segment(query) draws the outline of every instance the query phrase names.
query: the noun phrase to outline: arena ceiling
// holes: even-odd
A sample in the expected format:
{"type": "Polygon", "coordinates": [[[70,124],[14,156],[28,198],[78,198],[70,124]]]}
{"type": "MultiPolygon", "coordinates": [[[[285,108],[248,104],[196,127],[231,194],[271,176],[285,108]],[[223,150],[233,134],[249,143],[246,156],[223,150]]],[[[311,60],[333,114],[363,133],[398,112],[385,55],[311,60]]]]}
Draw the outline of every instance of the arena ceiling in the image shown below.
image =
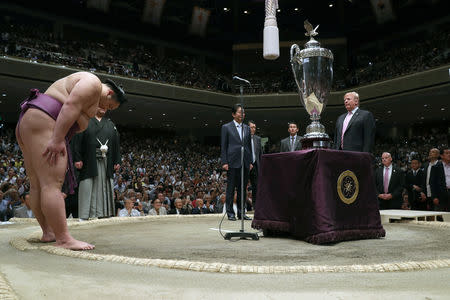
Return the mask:
{"type": "MultiPolygon", "coordinates": [[[[127,32],[131,36],[139,34],[152,38],[191,46],[202,50],[207,49],[230,54],[233,45],[241,43],[250,43],[261,42],[265,13],[264,0],[164,0],[159,26],[141,22],[146,0],[68,0],[61,6],[61,1],[53,0],[30,1],[24,0],[3,0],[1,5],[27,9],[36,14],[42,13],[64,17],[70,23],[70,18],[91,24],[93,29],[98,25],[127,32]],[[206,25],[205,35],[201,37],[189,34],[194,5],[206,9],[211,12],[206,25]],[[90,1],[97,2],[107,1],[109,4],[107,13],[87,7],[90,1]]],[[[356,43],[375,40],[410,30],[415,27],[432,24],[434,20],[448,16],[447,0],[319,0],[313,1],[279,0],[279,10],[277,20],[280,33],[280,40],[285,41],[297,40],[304,37],[303,21],[307,19],[314,24],[320,24],[320,38],[345,37],[356,43]],[[380,12],[388,18],[380,19],[376,11],[380,12]]],[[[151,0],[157,2],[163,0],[151,0]]]]}

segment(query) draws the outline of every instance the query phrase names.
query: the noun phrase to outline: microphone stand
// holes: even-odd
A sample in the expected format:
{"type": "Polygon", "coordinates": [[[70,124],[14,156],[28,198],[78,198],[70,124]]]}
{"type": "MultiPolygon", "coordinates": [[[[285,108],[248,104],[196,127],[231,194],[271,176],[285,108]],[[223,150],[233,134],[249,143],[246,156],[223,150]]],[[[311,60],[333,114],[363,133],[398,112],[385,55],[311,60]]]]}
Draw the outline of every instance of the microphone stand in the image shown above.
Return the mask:
{"type": "Polygon", "coordinates": [[[244,227],[244,219],[245,213],[244,204],[246,196],[244,194],[244,137],[244,111],[243,88],[243,82],[247,83],[250,87],[251,85],[249,81],[236,76],[232,78],[240,81],[240,94],[242,119],[241,132],[241,138],[242,136],[241,143],[241,228],[239,232],[227,232],[224,237],[225,240],[230,240],[234,237],[238,237],[240,239],[245,239],[250,238],[254,240],[259,240],[259,235],[255,232],[245,232],[244,227]]]}

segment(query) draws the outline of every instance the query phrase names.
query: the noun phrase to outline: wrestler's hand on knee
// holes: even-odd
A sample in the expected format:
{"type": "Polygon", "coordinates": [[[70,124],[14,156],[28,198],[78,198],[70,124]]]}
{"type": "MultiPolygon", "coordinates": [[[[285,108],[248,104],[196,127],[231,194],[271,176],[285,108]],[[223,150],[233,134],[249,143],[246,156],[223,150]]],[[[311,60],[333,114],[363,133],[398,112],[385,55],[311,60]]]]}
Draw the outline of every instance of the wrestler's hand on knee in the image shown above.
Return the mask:
{"type": "Polygon", "coordinates": [[[66,155],[66,144],[64,140],[60,141],[56,141],[52,139],[51,139],[47,146],[47,147],[43,155],[47,160],[50,165],[54,165],[57,163],[59,155],[64,156],[66,155]]]}

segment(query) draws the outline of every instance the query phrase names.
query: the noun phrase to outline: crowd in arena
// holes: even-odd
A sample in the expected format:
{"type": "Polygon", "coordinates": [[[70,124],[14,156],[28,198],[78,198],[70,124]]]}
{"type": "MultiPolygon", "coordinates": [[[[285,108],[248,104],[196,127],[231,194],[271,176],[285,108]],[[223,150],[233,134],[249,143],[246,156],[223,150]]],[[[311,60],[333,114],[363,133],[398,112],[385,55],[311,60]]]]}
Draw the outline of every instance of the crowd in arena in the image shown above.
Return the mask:
{"type": "MultiPolygon", "coordinates": [[[[5,55],[22,58],[32,61],[61,65],[86,70],[131,77],[153,81],[221,92],[236,92],[228,75],[219,73],[213,65],[198,61],[196,58],[185,55],[179,57],[167,56],[161,58],[157,57],[153,46],[129,41],[120,41],[116,39],[65,39],[54,36],[52,29],[43,25],[33,25],[10,22],[2,24],[0,46],[0,55],[5,55]]],[[[335,66],[333,89],[339,90],[413,73],[427,70],[450,62],[450,31],[443,29],[415,40],[398,41],[394,44],[388,45],[374,53],[353,49],[356,58],[352,68],[341,66],[335,66]]],[[[256,72],[241,74],[254,84],[245,92],[254,93],[273,93],[296,92],[297,88],[294,82],[290,66],[286,66],[277,71],[260,73],[256,72]]]]}
{"type": "MultiPolygon", "coordinates": [[[[131,131],[122,131],[121,136],[122,164],[114,174],[114,194],[118,216],[223,213],[225,202],[226,172],[222,170],[219,155],[219,147],[200,144],[180,137],[139,137],[131,131]]],[[[81,70],[124,76],[170,84],[223,92],[234,92],[228,75],[221,74],[214,67],[191,56],[154,55],[157,51],[154,45],[108,38],[89,37],[78,39],[66,39],[57,35],[50,24],[36,24],[32,22],[20,22],[3,18],[0,24],[0,55],[24,59],[38,63],[46,63],[71,67],[81,70]]],[[[430,69],[450,62],[450,30],[444,28],[412,41],[398,40],[390,45],[386,42],[383,49],[373,53],[352,49],[356,58],[351,69],[340,66],[335,67],[334,89],[344,89],[430,69]]],[[[14,136],[13,129],[1,129],[0,142],[0,221],[6,221],[14,216],[33,217],[28,201],[29,184],[22,156],[14,136]]],[[[411,170],[413,159],[424,164],[429,158],[431,149],[448,149],[448,131],[431,130],[408,138],[394,139],[378,138],[374,151],[376,168],[381,166],[383,153],[388,152],[394,164],[405,174],[411,170]]],[[[256,93],[274,93],[293,92],[297,90],[289,65],[276,72],[241,74],[255,84],[245,92],[256,93]]],[[[278,152],[279,144],[275,142],[268,145],[266,152],[278,152]]],[[[251,200],[252,194],[250,185],[246,209],[252,210],[251,200]]],[[[405,180],[401,187],[403,196],[408,196],[408,186],[405,180]]],[[[402,209],[415,208],[406,199],[402,209]]],[[[430,206],[424,209],[434,209],[430,206]]]]}
{"type": "Polygon", "coordinates": [[[410,74],[427,70],[450,62],[450,31],[446,30],[439,30],[426,36],[422,36],[418,39],[413,41],[397,41],[379,53],[376,52],[371,55],[365,54],[358,55],[357,60],[357,67],[350,78],[350,82],[353,86],[365,84],[399,76],[410,74]]]}
{"type": "Polygon", "coordinates": [[[230,86],[226,76],[213,69],[207,64],[198,62],[196,58],[185,55],[177,57],[170,57],[158,58],[153,47],[130,41],[124,41],[105,39],[63,39],[55,36],[50,28],[43,25],[33,25],[17,23],[2,26],[0,44],[0,55],[23,58],[35,62],[53,64],[76,68],[82,70],[124,76],[170,84],[215,91],[230,92],[230,86]]]}
{"type": "MultiPolygon", "coordinates": [[[[121,134],[121,145],[122,161],[120,169],[114,173],[114,188],[117,216],[132,216],[178,214],[195,214],[224,213],[226,174],[221,168],[219,147],[205,145],[174,136],[168,137],[143,137],[125,129],[121,134]]],[[[29,184],[20,150],[16,142],[12,129],[3,130],[0,139],[0,221],[6,221],[13,217],[33,217],[28,201],[29,184]]],[[[411,171],[412,160],[417,159],[421,164],[428,161],[430,148],[448,149],[449,141],[447,132],[435,129],[427,133],[397,140],[378,138],[376,144],[375,155],[377,167],[381,165],[381,156],[383,152],[390,152],[394,166],[402,170],[404,174],[411,171]]],[[[404,200],[402,209],[414,208],[408,200],[408,189],[407,182],[405,179],[401,187],[404,200]]],[[[249,186],[247,210],[251,210],[251,186],[249,186]]],[[[424,209],[434,210],[432,206],[424,209]]]]}
{"type": "MultiPolygon", "coordinates": [[[[442,65],[450,63],[450,30],[441,30],[426,36],[421,36],[417,39],[399,40],[393,44],[387,45],[383,50],[369,54],[367,51],[361,51],[353,49],[356,59],[352,68],[334,65],[334,71],[333,90],[340,90],[406,75],[428,70],[442,65]]],[[[290,66],[286,66],[278,71],[266,72],[263,74],[254,73],[243,74],[249,81],[255,83],[247,91],[251,93],[272,93],[297,92],[297,87],[293,78],[292,71],[290,66]]]]}

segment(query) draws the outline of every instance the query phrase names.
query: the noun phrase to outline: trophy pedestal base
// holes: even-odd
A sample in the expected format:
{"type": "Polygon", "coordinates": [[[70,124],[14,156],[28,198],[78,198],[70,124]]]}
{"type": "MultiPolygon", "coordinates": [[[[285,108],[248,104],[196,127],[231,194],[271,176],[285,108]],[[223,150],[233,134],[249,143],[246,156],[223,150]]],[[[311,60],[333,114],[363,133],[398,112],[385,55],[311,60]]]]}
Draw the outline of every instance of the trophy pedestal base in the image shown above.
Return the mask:
{"type": "Polygon", "coordinates": [[[307,149],[326,148],[330,148],[330,140],[329,138],[319,137],[317,138],[305,138],[301,139],[302,147],[302,149],[307,149]]]}

